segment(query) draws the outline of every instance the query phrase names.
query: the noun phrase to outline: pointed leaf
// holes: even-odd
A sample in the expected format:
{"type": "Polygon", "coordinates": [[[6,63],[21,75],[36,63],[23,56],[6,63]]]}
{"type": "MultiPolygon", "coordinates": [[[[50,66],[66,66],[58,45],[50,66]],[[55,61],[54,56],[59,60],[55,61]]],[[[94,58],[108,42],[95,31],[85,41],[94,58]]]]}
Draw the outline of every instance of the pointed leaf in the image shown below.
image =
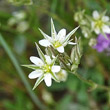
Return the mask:
{"type": "Polygon", "coordinates": [[[34,69],[41,69],[41,68],[35,65],[21,65],[28,68],[36,70],[34,69]]]}
{"type": "Polygon", "coordinates": [[[37,48],[38,53],[41,59],[45,62],[46,60],[44,55],[42,51],[37,44],[38,43],[35,43],[37,48]]]}
{"type": "Polygon", "coordinates": [[[57,34],[54,26],[53,19],[51,17],[51,34],[52,38],[55,38],[57,34]]]}
{"type": "Polygon", "coordinates": [[[68,34],[63,42],[63,43],[67,42],[70,38],[76,31],[79,27],[80,26],[77,27],[74,29],[68,34]]]}
{"type": "Polygon", "coordinates": [[[32,90],[33,90],[43,81],[44,77],[44,75],[43,75],[39,77],[36,82],[32,90]]]}

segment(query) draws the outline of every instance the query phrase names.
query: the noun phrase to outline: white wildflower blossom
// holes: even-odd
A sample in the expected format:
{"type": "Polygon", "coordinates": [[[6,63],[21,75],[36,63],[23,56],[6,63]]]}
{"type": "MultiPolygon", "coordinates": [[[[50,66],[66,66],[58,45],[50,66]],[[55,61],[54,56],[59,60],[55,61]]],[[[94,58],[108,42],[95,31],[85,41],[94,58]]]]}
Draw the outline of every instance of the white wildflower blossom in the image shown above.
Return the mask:
{"type": "Polygon", "coordinates": [[[91,22],[92,28],[96,34],[105,33],[110,33],[110,27],[108,26],[109,18],[108,16],[105,16],[105,13],[99,14],[98,11],[94,11],[93,14],[93,21],[91,22]]]}
{"type": "Polygon", "coordinates": [[[33,71],[29,74],[29,78],[32,79],[38,78],[33,88],[34,90],[40,83],[40,82],[44,80],[45,83],[48,87],[51,86],[52,82],[52,78],[53,79],[58,82],[59,80],[57,78],[56,73],[60,71],[61,67],[59,65],[55,65],[55,60],[56,62],[57,57],[56,57],[53,59],[50,58],[50,56],[44,55],[40,48],[39,48],[37,44],[36,43],[37,48],[40,58],[33,56],[30,57],[30,61],[35,64],[33,65],[22,65],[29,68],[34,69],[34,71],[33,71]]]}
{"type": "Polygon", "coordinates": [[[15,17],[16,19],[17,20],[22,20],[26,18],[26,13],[23,11],[19,11],[21,12],[13,12],[14,19],[15,17]]]}
{"type": "Polygon", "coordinates": [[[60,82],[61,81],[66,81],[68,75],[66,71],[62,69],[57,73],[57,76],[60,82]]]}
{"type": "Polygon", "coordinates": [[[68,44],[74,45],[77,44],[70,41],[72,40],[69,40],[70,38],[75,32],[78,28],[79,27],[77,27],[70,32],[70,33],[66,35],[66,29],[61,29],[58,33],[57,35],[57,33],[54,26],[53,20],[51,18],[51,37],[46,34],[40,29],[39,29],[42,34],[44,37],[44,39],[39,41],[39,44],[45,47],[47,47],[51,45],[53,48],[54,46],[54,50],[55,48],[58,52],[63,53],[64,51],[64,47],[68,44]]]}
{"type": "Polygon", "coordinates": [[[17,26],[17,31],[21,32],[25,32],[29,27],[29,25],[27,21],[23,21],[19,22],[19,24],[17,26]]]}

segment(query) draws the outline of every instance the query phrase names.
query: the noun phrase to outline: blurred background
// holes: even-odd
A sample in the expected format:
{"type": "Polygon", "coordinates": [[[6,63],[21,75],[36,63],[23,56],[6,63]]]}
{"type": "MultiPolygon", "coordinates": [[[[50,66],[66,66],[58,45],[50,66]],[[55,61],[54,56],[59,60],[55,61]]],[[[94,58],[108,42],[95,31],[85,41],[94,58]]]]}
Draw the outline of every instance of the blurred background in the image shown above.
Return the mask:
{"type": "MultiPolygon", "coordinates": [[[[5,43],[10,47],[8,47],[11,51],[17,61],[18,69],[16,67],[13,63],[13,59],[11,59],[3,47],[2,43],[0,43],[0,110],[59,110],[110,110],[110,92],[102,89],[97,89],[90,91],[91,88],[86,84],[73,75],[69,74],[67,79],[65,82],[57,83],[53,82],[51,87],[47,88],[43,82],[33,91],[43,105],[41,105],[39,109],[39,103],[35,104],[30,95],[30,94],[26,88],[30,88],[25,86],[22,78],[20,78],[24,76],[20,76],[19,71],[19,67],[23,71],[26,78],[32,89],[35,82],[35,80],[28,79],[28,75],[31,71],[31,70],[20,66],[23,64],[30,64],[29,57],[38,55],[36,50],[35,43],[44,37],[39,33],[38,27],[42,29],[46,33],[50,36],[50,20],[52,16],[57,32],[62,28],[67,28],[67,33],[79,25],[74,20],[74,14],[78,11],[85,9],[87,14],[91,15],[92,11],[97,10],[101,12],[107,10],[107,15],[110,16],[110,0],[33,0],[33,4],[31,0],[0,0],[0,32],[5,40],[5,43]],[[42,108],[44,104],[44,106],[48,108],[42,108]]],[[[81,33],[80,28],[74,35],[81,38],[81,42],[82,40],[81,46],[83,51],[83,55],[81,59],[81,63],[79,66],[78,73],[86,79],[91,80],[101,85],[110,86],[110,56],[105,53],[99,53],[92,48],[88,46],[88,41],[81,33]]],[[[66,46],[67,53],[70,54],[71,50],[71,46],[66,46]]],[[[41,46],[42,50],[45,49],[41,46]]]]}

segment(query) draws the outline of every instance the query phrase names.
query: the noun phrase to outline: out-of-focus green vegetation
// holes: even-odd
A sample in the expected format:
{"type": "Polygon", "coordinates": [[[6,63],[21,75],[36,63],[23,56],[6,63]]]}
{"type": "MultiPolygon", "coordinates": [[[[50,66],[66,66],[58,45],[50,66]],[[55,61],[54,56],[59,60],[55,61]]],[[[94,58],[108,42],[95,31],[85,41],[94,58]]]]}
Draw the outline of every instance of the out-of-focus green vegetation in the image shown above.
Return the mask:
{"type": "MultiPolygon", "coordinates": [[[[36,51],[35,44],[34,42],[37,42],[44,37],[39,33],[38,27],[48,34],[50,33],[50,21],[51,17],[53,18],[57,31],[62,28],[66,28],[68,33],[70,31],[78,25],[74,20],[73,16],[77,11],[85,9],[87,14],[91,14],[93,10],[103,11],[107,10],[107,15],[110,16],[110,0],[33,0],[33,5],[31,0],[0,0],[0,32],[7,43],[16,57],[19,62],[19,65],[25,64],[29,64],[29,57],[34,55],[38,55],[36,51]]],[[[57,83],[53,82],[52,86],[48,88],[42,83],[33,91],[38,97],[41,102],[50,110],[110,110],[110,92],[102,89],[94,89],[92,92],[90,87],[75,76],[70,73],[66,82],[57,83]]],[[[27,90],[17,72],[11,60],[8,56],[0,42],[0,110],[41,110],[34,103],[31,98],[27,90]]],[[[110,86],[110,56],[108,56],[104,53],[99,53],[95,51],[95,50],[88,46],[88,40],[84,38],[79,29],[75,34],[75,36],[79,37],[81,36],[83,54],[80,65],[78,71],[79,74],[86,79],[91,80],[101,85],[110,86]]],[[[21,66],[24,71],[29,83],[33,85],[35,81],[29,80],[27,75],[32,71],[21,66]]],[[[68,53],[69,55],[71,50],[72,46],[67,46],[68,53]]]]}

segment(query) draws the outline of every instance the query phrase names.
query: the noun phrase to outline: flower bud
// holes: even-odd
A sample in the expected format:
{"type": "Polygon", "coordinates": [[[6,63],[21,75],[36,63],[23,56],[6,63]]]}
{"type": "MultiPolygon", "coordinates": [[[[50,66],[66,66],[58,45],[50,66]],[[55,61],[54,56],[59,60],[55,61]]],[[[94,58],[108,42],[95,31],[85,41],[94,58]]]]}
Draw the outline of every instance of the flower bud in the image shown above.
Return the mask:
{"type": "Polygon", "coordinates": [[[89,42],[89,46],[94,47],[95,46],[97,42],[95,38],[91,38],[89,42]]]}

